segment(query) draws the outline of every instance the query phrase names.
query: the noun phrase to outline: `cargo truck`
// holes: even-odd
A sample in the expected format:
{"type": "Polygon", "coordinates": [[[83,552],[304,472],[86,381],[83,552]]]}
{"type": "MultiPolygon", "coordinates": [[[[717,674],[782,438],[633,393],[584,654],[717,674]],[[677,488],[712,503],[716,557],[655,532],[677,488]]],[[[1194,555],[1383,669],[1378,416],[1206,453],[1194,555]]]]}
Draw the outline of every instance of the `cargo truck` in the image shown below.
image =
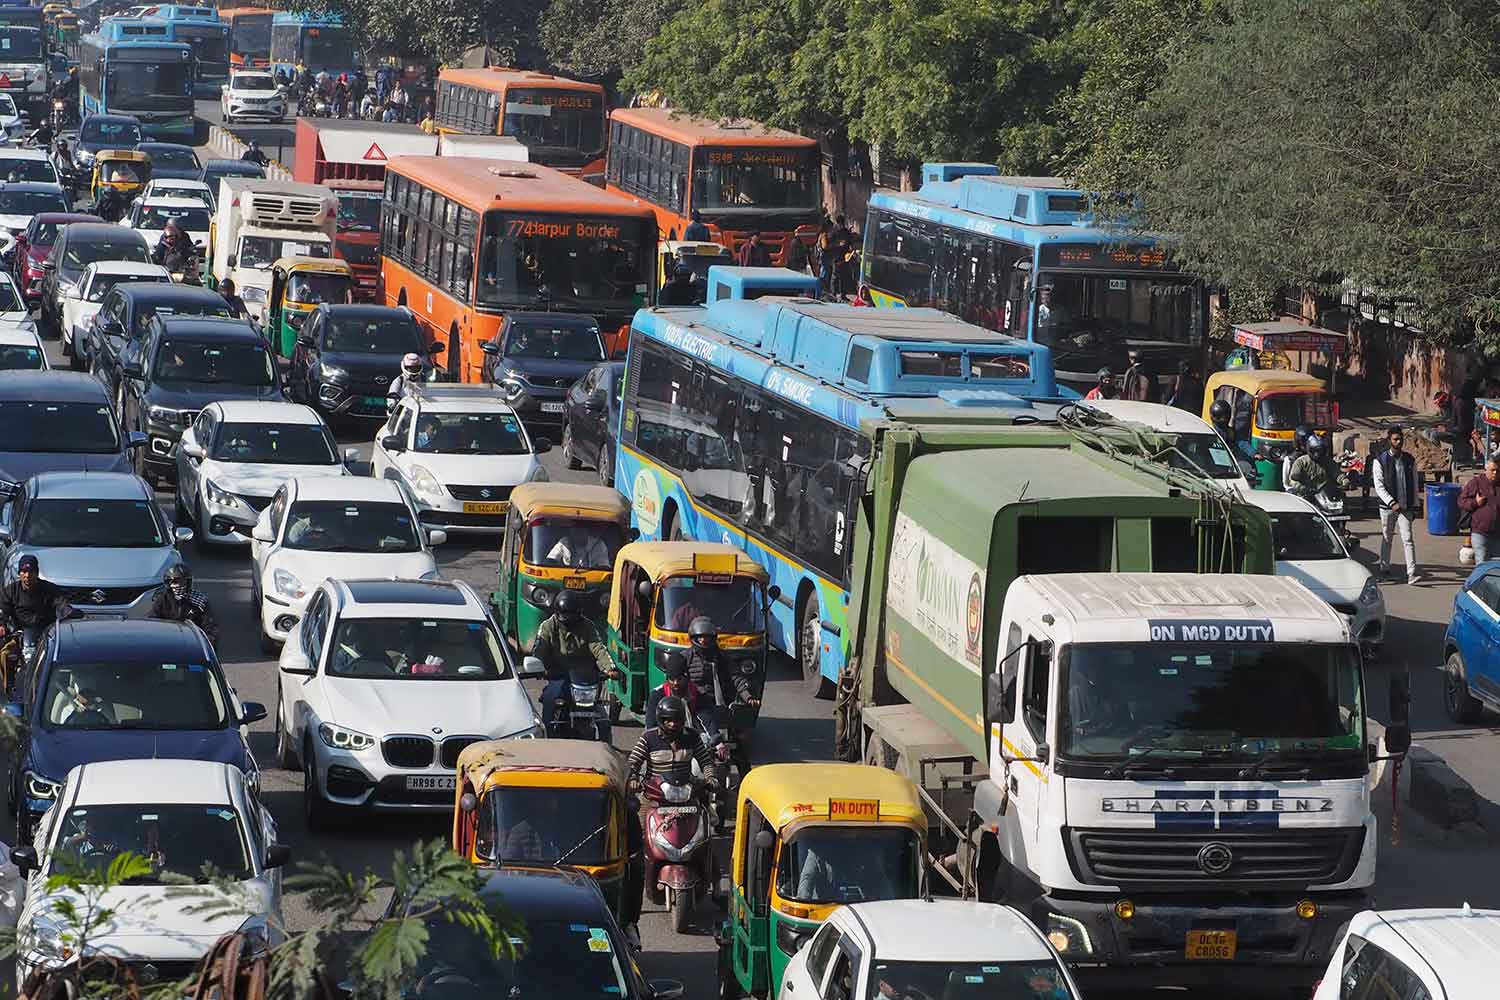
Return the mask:
{"type": "MultiPolygon", "coordinates": [[[[853,582],[836,719],[839,755],[900,770],[920,787],[934,824],[935,871],[965,895],[1009,901],[1027,912],[1075,969],[1097,985],[1129,987],[1229,981],[1302,986],[1317,980],[1342,922],[1366,905],[1375,870],[1375,824],[1370,807],[1371,764],[1381,755],[1366,731],[1367,700],[1358,650],[1344,620],[1297,582],[1271,576],[1273,554],[1267,517],[1231,491],[1158,461],[1165,438],[1064,407],[1054,426],[937,426],[893,416],[865,427],[874,447],[856,522],[853,582]]],[[[1409,742],[1403,674],[1394,680],[1385,752],[1400,755],[1409,742]]]]}

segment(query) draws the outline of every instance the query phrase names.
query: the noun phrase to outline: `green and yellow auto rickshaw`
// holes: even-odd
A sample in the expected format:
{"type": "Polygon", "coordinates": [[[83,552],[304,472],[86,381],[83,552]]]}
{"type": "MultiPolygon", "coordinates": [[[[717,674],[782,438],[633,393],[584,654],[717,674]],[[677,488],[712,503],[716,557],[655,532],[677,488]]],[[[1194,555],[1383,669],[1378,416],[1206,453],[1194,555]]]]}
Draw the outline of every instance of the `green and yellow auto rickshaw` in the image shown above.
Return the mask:
{"type": "Polygon", "coordinates": [[[497,588],[491,598],[502,634],[512,639],[519,650],[529,650],[541,624],[552,612],[552,603],[560,591],[571,590],[582,595],[585,613],[602,636],[615,556],[631,534],[629,501],[612,488],[595,485],[543,482],[523,484],[512,489],[500,554],[497,588]]]}
{"type": "Polygon", "coordinates": [[[608,647],[622,676],[609,682],[621,704],[636,714],[643,713],[649,691],[663,682],[666,656],[689,648],[688,629],[693,619],[704,615],[717,627],[719,647],[736,668],[750,675],[757,699],[764,685],[767,650],[766,629],[769,602],[779,594],[778,588],[768,586],[768,572],[739,548],[725,543],[682,541],[633,542],[624,546],[616,556],[607,623],[608,647]]]}
{"type": "Polygon", "coordinates": [[[99,152],[95,159],[90,186],[90,196],[97,203],[101,193],[106,189],[114,190],[120,197],[121,204],[127,203],[138,195],[145,187],[150,177],[151,160],[148,154],[132,150],[105,149],[99,152]]]}
{"type": "Polygon", "coordinates": [[[777,997],[788,962],[837,906],[873,900],[917,898],[923,894],[928,821],[914,783],[886,767],[841,763],[765,764],[750,771],[739,786],[731,861],[728,915],[718,934],[720,997],[777,997]]]}
{"type": "Polygon", "coordinates": [[[351,303],[356,281],[352,267],[344,259],[296,256],[279,258],[272,267],[272,282],[267,301],[265,331],[280,356],[291,357],[303,324],[317,305],[326,303],[343,304],[351,303]]]}

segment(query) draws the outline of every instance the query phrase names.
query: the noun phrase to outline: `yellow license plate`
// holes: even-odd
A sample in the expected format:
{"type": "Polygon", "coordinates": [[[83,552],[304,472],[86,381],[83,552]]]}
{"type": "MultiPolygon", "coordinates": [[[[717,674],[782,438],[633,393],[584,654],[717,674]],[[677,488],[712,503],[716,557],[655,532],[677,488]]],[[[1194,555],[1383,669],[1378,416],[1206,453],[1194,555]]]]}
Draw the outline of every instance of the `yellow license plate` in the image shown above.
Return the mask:
{"type": "Polygon", "coordinates": [[[463,512],[467,514],[504,514],[508,509],[508,502],[463,502],[463,512]]]}
{"type": "Polygon", "coordinates": [[[1234,960],[1237,948],[1237,932],[1220,930],[1189,930],[1186,935],[1185,957],[1189,960],[1234,960]]]}
{"type": "Polygon", "coordinates": [[[581,590],[585,588],[588,580],[584,577],[575,576],[565,577],[565,588],[573,590],[581,590]]]}

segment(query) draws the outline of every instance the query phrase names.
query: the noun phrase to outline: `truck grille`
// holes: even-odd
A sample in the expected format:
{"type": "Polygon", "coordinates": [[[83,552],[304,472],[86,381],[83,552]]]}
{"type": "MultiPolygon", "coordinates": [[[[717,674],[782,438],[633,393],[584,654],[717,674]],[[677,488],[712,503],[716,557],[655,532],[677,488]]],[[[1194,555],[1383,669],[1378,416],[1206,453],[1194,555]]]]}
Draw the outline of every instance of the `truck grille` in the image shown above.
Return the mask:
{"type": "Polygon", "coordinates": [[[1363,828],[1305,829],[1269,828],[1261,831],[1073,829],[1066,832],[1070,860],[1079,879],[1088,884],[1142,885],[1229,884],[1264,887],[1337,883],[1347,879],[1358,861],[1364,835],[1363,828]],[[1216,870],[1227,859],[1228,868],[1216,870]]]}
{"type": "Polygon", "coordinates": [[[432,764],[434,757],[434,743],[430,738],[418,736],[394,736],[384,739],[382,746],[384,758],[391,767],[412,768],[425,768],[432,764]]]}
{"type": "Polygon", "coordinates": [[[473,744],[483,741],[483,737],[471,736],[459,736],[446,738],[441,745],[440,763],[443,768],[455,769],[460,755],[464,749],[473,744]]]}

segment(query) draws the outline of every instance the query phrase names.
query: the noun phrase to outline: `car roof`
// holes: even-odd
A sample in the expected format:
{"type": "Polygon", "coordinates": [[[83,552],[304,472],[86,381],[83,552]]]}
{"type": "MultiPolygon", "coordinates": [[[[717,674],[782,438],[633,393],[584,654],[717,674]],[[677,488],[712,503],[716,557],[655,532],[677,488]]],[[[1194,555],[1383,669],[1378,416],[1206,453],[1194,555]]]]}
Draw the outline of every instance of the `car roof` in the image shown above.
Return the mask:
{"type": "Polygon", "coordinates": [[[135,230],[116,224],[102,222],[98,223],[75,222],[68,225],[67,231],[69,240],[83,239],[93,241],[126,243],[136,239],[144,244],[145,238],[135,230]]]}
{"type": "Polygon", "coordinates": [[[245,320],[222,318],[182,316],[158,316],[157,319],[162,322],[164,331],[167,335],[202,342],[230,342],[243,341],[264,344],[263,336],[245,320]]]}
{"type": "Polygon", "coordinates": [[[14,370],[6,372],[0,380],[0,399],[10,401],[75,402],[109,402],[108,392],[102,382],[93,376],[80,372],[14,370]]]}
{"type": "Polygon", "coordinates": [[[549,922],[565,921],[612,928],[614,921],[608,907],[593,880],[585,873],[567,869],[514,869],[497,869],[490,873],[480,890],[483,895],[500,895],[509,909],[528,921],[549,922]]]}
{"type": "Polygon", "coordinates": [[[873,944],[875,960],[915,960],[939,962],[994,962],[1055,961],[1054,956],[1039,932],[1023,915],[1008,905],[951,899],[904,899],[857,903],[844,907],[844,912],[862,928],[873,944]]]}
{"type": "Polygon", "coordinates": [[[195,303],[224,304],[223,298],[217,293],[204,287],[162,283],[128,284],[117,286],[117,291],[136,300],[147,299],[154,304],[165,304],[175,302],[187,304],[195,303]]]}
{"type": "Polygon", "coordinates": [[[1083,401],[1077,405],[1097,410],[1120,420],[1141,424],[1155,430],[1171,433],[1215,433],[1211,425],[1199,416],[1183,409],[1162,404],[1118,399],[1096,399],[1083,401]]]}
{"type": "Polygon", "coordinates": [[[70,782],[77,782],[81,774],[81,783],[75,784],[73,806],[140,804],[234,805],[234,799],[230,791],[230,764],[203,760],[157,758],[107,761],[78,765],[69,775],[70,782]]]}
{"type": "Polygon", "coordinates": [[[97,274],[144,276],[169,277],[170,273],[162,265],[128,261],[109,260],[107,261],[95,261],[88,265],[97,274]]]}
{"type": "Polygon", "coordinates": [[[1462,908],[1448,909],[1437,908],[1361,912],[1350,922],[1350,933],[1364,938],[1408,963],[1419,957],[1428,966],[1450,997],[1470,997],[1487,996],[1493,987],[1494,970],[1500,962],[1500,910],[1471,908],[1466,903],[1462,908]]]}
{"type": "Polygon", "coordinates": [[[68,224],[79,223],[103,223],[102,218],[94,214],[74,212],[45,212],[36,214],[33,218],[39,222],[68,224]]]}
{"type": "Polygon", "coordinates": [[[243,174],[249,176],[254,174],[256,165],[247,161],[232,159],[211,159],[203,162],[203,170],[210,172],[226,172],[243,174]]]}
{"type": "Polygon", "coordinates": [[[506,318],[514,323],[530,323],[553,324],[559,326],[599,327],[599,320],[593,315],[574,313],[539,311],[507,311],[506,318]]]}
{"type": "Polygon", "coordinates": [[[0,325],[0,344],[11,346],[41,346],[39,334],[35,326],[24,326],[16,324],[4,323],[0,325]]]}
{"type": "Polygon", "coordinates": [[[203,633],[195,626],[171,621],[146,619],[138,620],[86,619],[61,622],[55,632],[56,653],[53,664],[100,662],[129,663],[149,662],[197,664],[213,662],[213,653],[203,633]]]}
{"type": "Polygon", "coordinates": [[[1274,513],[1315,513],[1316,509],[1308,501],[1289,492],[1276,490],[1248,490],[1243,494],[1248,501],[1263,510],[1274,513]]]}
{"type": "Polygon", "coordinates": [[[324,303],[319,305],[318,309],[329,314],[330,318],[364,318],[369,319],[385,317],[404,319],[412,319],[411,313],[403,307],[395,307],[367,304],[324,303]]]}
{"type": "Polygon", "coordinates": [[[48,160],[47,151],[37,149],[10,147],[0,147],[0,159],[33,160],[48,160]]]}
{"type": "Polygon", "coordinates": [[[22,193],[63,193],[60,184],[52,182],[38,181],[19,181],[15,182],[0,183],[0,190],[9,191],[18,191],[22,193]]]}
{"type": "Polygon", "coordinates": [[[433,383],[414,386],[408,398],[417,403],[420,411],[437,413],[452,412],[491,412],[514,415],[514,408],[500,399],[494,386],[489,386],[472,383],[433,383]]]}
{"type": "Polygon", "coordinates": [[[164,195],[154,195],[142,201],[143,207],[165,207],[196,208],[200,209],[204,207],[202,201],[198,199],[164,195]]]}
{"type": "Polygon", "coordinates": [[[302,404],[269,400],[221,400],[209,405],[218,408],[224,420],[234,422],[258,422],[271,424],[319,426],[322,422],[312,407],[302,404]]]}
{"type": "Polygon", "coordinates": [[[471,592],[452,581],[423,581],[384,578],[380,579],[338,579],[330,581],[341,600],[341,617],[359,617],[382,618],[440,613],[444,617],[480,621],[487,617],[484,607],[471,597],[471,592]]]}
{"type": "Polygon", "coordinates": [[[329,476],[298,476],[292,480],[298,501],[377,501],[397,503],[405,503],[404,495],[395,481],[362,476],[329,476]]]}
{"type": "Polygon", "coordinates": [[[153,177],[147,184],[148,189],[154,186],[190,190],[208,190],[208,185],[203,181],[191,178],[173,177],[153,177]]]}
{"type": "Polygon", "coordinates": [[[137,500],[154,500],[151,491],[141,479],[132,473],[55,471],[36,474],[28,481],[32,497],[60,499],[137,500]]]}

